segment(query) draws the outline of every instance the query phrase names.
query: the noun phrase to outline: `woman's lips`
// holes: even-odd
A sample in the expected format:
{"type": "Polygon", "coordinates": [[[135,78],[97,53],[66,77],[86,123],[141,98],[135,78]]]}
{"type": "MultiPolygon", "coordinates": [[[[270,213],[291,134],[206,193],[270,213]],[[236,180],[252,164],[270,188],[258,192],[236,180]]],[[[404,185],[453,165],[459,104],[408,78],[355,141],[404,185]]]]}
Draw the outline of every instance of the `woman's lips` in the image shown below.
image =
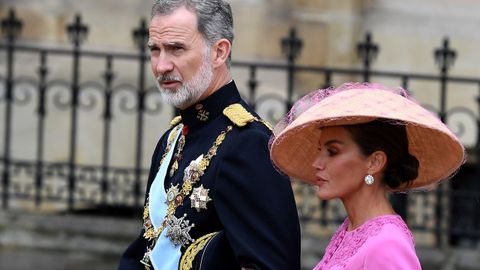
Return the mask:
{"type": "Polygon", "coordinates": [[[318,177],[316,179],[316,184],[318,185],[322,185],[328,182],[328,181],[322,178],[318,177]]]}

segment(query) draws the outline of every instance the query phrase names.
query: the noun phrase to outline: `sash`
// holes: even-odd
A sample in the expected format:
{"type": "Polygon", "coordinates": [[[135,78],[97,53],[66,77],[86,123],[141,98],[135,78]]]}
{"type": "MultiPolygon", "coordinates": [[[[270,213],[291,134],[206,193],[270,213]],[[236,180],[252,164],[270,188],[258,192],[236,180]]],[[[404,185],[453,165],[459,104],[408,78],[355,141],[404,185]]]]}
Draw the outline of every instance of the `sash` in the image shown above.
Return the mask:
{"type": "MultiPolygon", "coordinates": [[[[166,174],[175,149],[176,143],[181,133],[182,125],[177,125],[177,132],[176,136],[172,142],[170,149],[161,165],[159,170],[151,186],[149,194],[149,207],[150,219],[155,230],[161,226],[167,212],[166,194],[164,184],[166,174]]],[[[167,229],[164,229],[158,239],[150,254],[150,260],[155,270],[177,270],[181,255],[180,246],[174,246],[169,238],[165,237],[167,229]]]]}

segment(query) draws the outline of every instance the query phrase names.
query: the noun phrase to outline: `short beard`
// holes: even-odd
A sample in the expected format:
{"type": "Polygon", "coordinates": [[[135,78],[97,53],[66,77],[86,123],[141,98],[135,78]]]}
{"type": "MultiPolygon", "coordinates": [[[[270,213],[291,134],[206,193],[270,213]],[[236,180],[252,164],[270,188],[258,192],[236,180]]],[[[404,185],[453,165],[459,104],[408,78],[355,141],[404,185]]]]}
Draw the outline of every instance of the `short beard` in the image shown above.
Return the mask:
{"type": "Polygon", "coordinates": [[[207,46],[203,55],[202,64],[196,74],[192,77],[190,81],[183,81],[182,77],[167,74],[161,75],[156,80],[157,85],[165,102],[180,109],[185,108],[199,101],[199,100],[202,95],[209,87],[213,77],[213,69],[210,64],[209,53],[210,48],[207,46]],[[176,80],[182,82],[182,86],[176,90],[161,88],[160,82],[166,80],[176,80]]]}

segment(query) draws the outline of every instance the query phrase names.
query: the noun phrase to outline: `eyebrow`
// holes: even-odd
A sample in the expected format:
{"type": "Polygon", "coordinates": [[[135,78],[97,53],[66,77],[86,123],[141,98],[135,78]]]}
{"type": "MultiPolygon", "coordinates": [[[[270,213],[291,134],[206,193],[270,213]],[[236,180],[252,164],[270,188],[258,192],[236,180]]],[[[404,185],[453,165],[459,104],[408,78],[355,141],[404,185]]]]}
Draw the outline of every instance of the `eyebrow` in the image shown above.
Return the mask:
{"type": "MultiPolygon", "coordinates": [[[[177,41],[172,41],[170,42],[166,42],[162,43],[163,46],[168,47],[185,47],[185,43],[177,41]]],[[[153,48],[158,48],[154,41],[150,40],[147,43],[148,48],[152,49],[153,48]]]]}
{"type": "Polygon", "coordinates": [[[150,49],[155,48],[157,47],[155,43],[151,40],[150,39],[147,43],[147,47],[150,49]]]}
{"type": "Polygon", "coordinates": [[[166,46],[184,46],[185,44],[184,42],[176,41],[171,41],[167,42],[164,42],[163,45],[166,46]]]}
{"type": "Polygon", "coordinates": [[[339,144],[344,145],[344,142],[341,141],[336,139],[331,139],[333,140],[330,140],[323,144],[327,146],[328,145],[335,144],[339,144]]]}

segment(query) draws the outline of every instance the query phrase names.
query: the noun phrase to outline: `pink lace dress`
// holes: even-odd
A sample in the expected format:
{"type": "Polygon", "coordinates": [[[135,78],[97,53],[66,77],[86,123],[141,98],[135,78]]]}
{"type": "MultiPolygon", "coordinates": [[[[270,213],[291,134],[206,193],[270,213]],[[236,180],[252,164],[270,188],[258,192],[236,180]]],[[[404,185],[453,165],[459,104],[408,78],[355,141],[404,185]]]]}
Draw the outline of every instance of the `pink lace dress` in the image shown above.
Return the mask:
{"type": "Polygon", "coordinates": [[[399,215],[383,215],[369,220],[357,228],[351,231],[347,231],[349,221],[348,217],[339,228],[332,238],[326,249],[325,254],[314,270],[339,270],[343,269],[382,270],[412,270],[421,269],[419,261],[414,248],[414,239],[412,234],[405,223],[399,215]]]}

